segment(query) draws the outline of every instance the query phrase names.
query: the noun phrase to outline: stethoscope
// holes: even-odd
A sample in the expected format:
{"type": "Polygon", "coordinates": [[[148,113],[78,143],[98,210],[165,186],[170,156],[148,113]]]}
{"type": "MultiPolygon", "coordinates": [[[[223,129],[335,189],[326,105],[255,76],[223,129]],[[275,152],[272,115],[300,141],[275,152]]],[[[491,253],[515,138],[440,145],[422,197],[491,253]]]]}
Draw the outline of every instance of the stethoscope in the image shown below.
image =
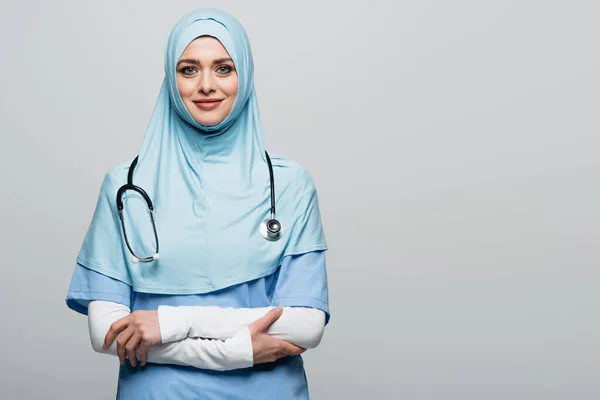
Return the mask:
{"type": "MultiPolygon", "coordinates": [[[[152,201],[146,192],[140,187],[133,184],[133,172],[137,163],[139,155],[132,162],[129,169],[127,183],[119,188],[117,193],[116,202],[125,241],[128,249],[133,256],[132,263],[149,262],[159,259],[159,243],[157,231],[154,218],[152,201]],[[140,194],[145,200],[152,224],[155,240],[155,253],[151,256],[145,257],[141,257],[135,254],[129,242],[127,237],[123,215],[123,203],[121,198],[123,193],[128,190],[132,190],[140,194]]],[[[259,230],[262,236],[269,241],[277,241],[281,236],[282,231],[280,222],[276,218],[274,180],[272,163],[268,153],[265,151],[267,161],[269,169],[270,181],[270,193],[271,201],[270,216],[261,222],[259,230]]]]}

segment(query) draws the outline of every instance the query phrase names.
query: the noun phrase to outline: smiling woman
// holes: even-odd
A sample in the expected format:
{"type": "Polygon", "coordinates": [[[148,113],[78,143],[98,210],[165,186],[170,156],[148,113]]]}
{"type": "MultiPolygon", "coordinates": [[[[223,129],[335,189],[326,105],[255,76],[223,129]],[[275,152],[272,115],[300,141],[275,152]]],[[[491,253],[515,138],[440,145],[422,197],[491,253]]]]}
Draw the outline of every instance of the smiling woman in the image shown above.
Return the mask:
{"type": "Polygon", "coordinates": [[[119,357],[120,365],[117,397],[122,400],[183,399],[308,399],[308,387],[301,354],[319,344],[329,317],[325,254],[326,246],[316,191],[310,175],[299,164],[280,157],[268,157],[265,152],[253,78],[253,60],[245,30],[232,16],[214,9],[202,9],[184,16],[170,33],[166,51],[165,78],[136,163],[127,160],[106,174],[90,227],[84,239],[66,300],[69,308],[87,315],[93,350],[119,357]],[[156,230],[147,228],[148,210],[138,193],[122,192],[118,189],[133,179],[151,199],[156,230]],[[268,217],[275,219],[275,198],[277,202],[278,236],[269,238],[261,236],[260,225],[268,217]],[[144,254],[156,243],[155,256],[148,258],[128,257],[129,253],[144,254]]]}
{"type": "Polygon", "coordinates": [[[220,41],[210,36],[203,36],[192,41],[186,48],[177,64],[177,85],[179,93],[187,109],[196,122],[202,125],[215,125],[224,120],[232,110],[238,91],[238,77],[232,60],[220,41]]]}

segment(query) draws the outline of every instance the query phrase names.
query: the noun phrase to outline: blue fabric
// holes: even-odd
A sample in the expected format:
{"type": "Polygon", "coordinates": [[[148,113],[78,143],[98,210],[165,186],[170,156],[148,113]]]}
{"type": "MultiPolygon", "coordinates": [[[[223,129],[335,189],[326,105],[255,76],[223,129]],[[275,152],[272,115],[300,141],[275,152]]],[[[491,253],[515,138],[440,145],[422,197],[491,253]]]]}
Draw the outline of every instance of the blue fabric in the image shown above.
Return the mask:
{"type": "Polygon", "coordinates": [[[95,300],[101,300],[115,302],[130,307],[132,290],[130,286],[118,280],[106,276],[89,269],[78,263],[75,268],[72,277],[66,300],[68,307],[87,316],[89,302],[95,300]]]}
{"type": "MultiPolygon", "coordinates": [[[[125,304],[134,311],[141,309],[157,309],[159,305],[191,305],[233,307],[264,307],[272,305],[314,307],[325,312],[329,322],[329,313],[325,251],[317,251],[304,254],[285,257],[279,268],[271,275],[206,294],[177,295],[152,294],[133,291],[129,285],[77,264],[67,296],[67,305],[75,311],[86,314],[88,301],[103,300],[112,301],[116,298],[123,300],[130,294],[131,303],[125,304]]],[[[220,399],[244,399],[267,400],[308,399],[309,395],[302,357],[283,357],[274,363],[259,364],[251,368],[228,371],[217,371],[163,364],[148,364],[144,367],[133,368],[128,362],[120,368],[117,398],[125,400],[148,399],[220,399]]]]}
{"type": "MultiPolygon", "coordinates": [[[[171,31],[165,52],[165,77],[139,153],[139,160],[133,176],[134,183],[146,191],[154,203],[154,213],[160,244],[160,259],[149,263],[133,263],[124,241],[115,202],[118,187],[125,184],[130,160],[121,164],[106,174],[93,217],[77,259],[80,264],[103,274],[131,285],[136,292],[175,294],[207,293],[273,274],[285,256],[327,249],[322,226],[316,190],[309,173],[297,163],[273,155],[277,216],[282,225],[283,233],[281,239],[275,242],[266,241],[259,233],[260,222],[270,215],[270,183],[254,81],[253,58],[246,33],[238,21],[226,13],[212,9],[201,9],[184,16],[171,31]],[[176,83],[176,63],[189,42],[202,35],[208,35],[220,40],[234,62],[238,77],[238,93],[232,110],[227,118],[215,126],[201,126],[191,117],[178,93],[176,83]]],[[[125,225],[133,249],[140,255],[146,256],[154,254],[154,236],[144,200],[135,192],[128,191],[123,197],[125,225]]]]}
{"type": "MultiPolygon", "coordinates": [[[[326,313],[326,325],[329,321],[328,290],[325,263],[325,251],[309,252],[301,256],[286,257],[281,266],[272,277],[271,282],[275,280],[275,288],[270,299],[270,305],[275,306],[297,306],[310,307],[322,310],[326,313]]],[[[249,287],[250,299],[260,298],[260,285],[256,284],[249,287]]],[[[264,281],[267,285],[270,279],[264,281]]],[[[251,304],[250,307],[258,307],[251,304]]]]}

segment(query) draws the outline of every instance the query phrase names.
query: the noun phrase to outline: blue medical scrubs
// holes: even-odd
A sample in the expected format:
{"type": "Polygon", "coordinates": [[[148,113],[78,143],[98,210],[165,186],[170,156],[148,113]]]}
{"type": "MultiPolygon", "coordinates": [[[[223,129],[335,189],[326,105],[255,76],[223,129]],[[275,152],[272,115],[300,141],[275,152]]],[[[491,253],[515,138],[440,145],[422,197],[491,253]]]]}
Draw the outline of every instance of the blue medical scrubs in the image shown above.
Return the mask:
{"type": "MultiPolygon", "coordinates": [[[[249,308],[272,306],[297,306],[318,308],[326,313],[326,324],[329,320],[327,277],[325,263],[325,251],[316,251],[303,254],[285,257],[278,269],[271,275],[206,294],[180,295],[164,295],[135,292],[128,284],[91,270],[80,264],[76,265],[66,300],[68,307],[87,316],[88,301],[99,300],[110,301],[126,305],[132,310],[155,310],[160,305],[189,305],[249,308]]],[[[128,400],[177,400],[181,399],[192,400],[233,400],[238,399],[269,400],[310,399],[302,356],[287,356],[272,363],[258,364],[253,367],[228,371],[218,371],[173,365],[148,363],[145,367],[133,367],[128,362],[120,367],[117,395],[117,399],[128,400]]]]}

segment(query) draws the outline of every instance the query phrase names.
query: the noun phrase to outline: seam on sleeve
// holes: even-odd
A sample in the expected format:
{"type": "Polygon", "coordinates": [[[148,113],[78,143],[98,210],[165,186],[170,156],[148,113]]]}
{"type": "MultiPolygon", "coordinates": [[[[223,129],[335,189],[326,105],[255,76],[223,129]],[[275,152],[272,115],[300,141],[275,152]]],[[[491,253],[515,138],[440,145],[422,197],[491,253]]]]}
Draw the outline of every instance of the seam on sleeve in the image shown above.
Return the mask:
{"type": "Polygon", "coordinates": [[[327,244],[325,243],[319,243],[321,244],[316,244],[311,246],[301,247],[297,247],[289,249],[287,249],[281,258],[283,259],[284,257],[292,255],[304,254],[307,253],[314,251],[327,250],[327,244]]]}
{"type": "MultiPolygon", "coordinates": [[[[69,291],[67,295],[67,297],[72,299],[76,298],[72,295],[78,296],[82,296],[87,297],[91,295],[108,295],[119,298],[129,301],[131,300],[131,296],[126,296],[114,293],[115,292],[106,292],[86,291],[69,291]]],[[[90,300],[86,298],[85,300],[90,300]]]]}
{"type": "Polygon", "coordinates": [[[306,301],[310,300],[312,302],[316,302],[322,305],[327,306],[328,306],[328,303],[320,299],[309,297],[274,297],[271,302],[275,302],[277,300],[289,300],[302,301],[306,301]]]}

